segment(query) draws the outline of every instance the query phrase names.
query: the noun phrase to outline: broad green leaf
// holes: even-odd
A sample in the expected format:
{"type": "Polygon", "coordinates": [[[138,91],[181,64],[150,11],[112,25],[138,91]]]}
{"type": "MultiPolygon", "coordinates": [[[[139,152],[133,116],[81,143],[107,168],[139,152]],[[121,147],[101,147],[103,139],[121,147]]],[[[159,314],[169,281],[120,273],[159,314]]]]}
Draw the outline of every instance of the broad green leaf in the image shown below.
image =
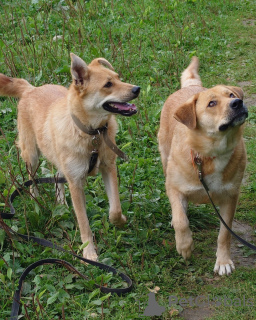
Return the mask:
{"type": "Polygon", "coordinates": [[[82,250],[86,247],[88,246],[89,242],[90,241],[88,241],[84,243],[78,248],[81,250],[82,250]]]}
{"type": "Polygon", "coordinates": [[[43,295],[45,293],[46,289],[44,289],[44,290],[40,292],[38,296],[39,298],[40,299],[43,295]]]}
{"type": "Polygon", "coordinates": [[[8,268],[7,272],[7,276],[9,279],[10,280],[11,280],[13,271],[11,268],[8,268]]]}
{"type": "Polygon", "coordinates": [[[49,299],[48,297],[47,304],[48,305],[54,303],[58,298],[59,294],[58,290],[55,294],[53,294],[49,299]]]}
{"type": "Polygon", "coordinates": [[[100,291],[100,289],[98,288],[94,290],[89,296],[88,302],[90,302],[91,298],[92,299],[97,295],[99,295],[100,291]]]}
{"type": "Polygon", "coordinates": [[[5,282],[5,277],[1,272],[0,274],[0,279],[4,284],[5,282]]]}

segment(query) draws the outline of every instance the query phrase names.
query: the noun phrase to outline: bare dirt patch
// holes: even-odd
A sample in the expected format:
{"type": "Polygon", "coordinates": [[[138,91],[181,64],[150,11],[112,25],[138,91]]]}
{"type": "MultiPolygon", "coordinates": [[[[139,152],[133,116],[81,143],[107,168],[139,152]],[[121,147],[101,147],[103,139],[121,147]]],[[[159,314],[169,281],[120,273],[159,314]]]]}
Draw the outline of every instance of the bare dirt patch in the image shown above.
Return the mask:
{"type": "Polygon", "coordinates": [[[254,106],[256,106],[256,94],[251,94],[250,97],[244,99],[244,102],[247,107],[254,106]]]}
{"type": "Polygon", "coordinates": [[[202,320],[206,319],[214,314],[214,310],[210,309],[210,307],[201,307],[203,308],[187,309],[183,310],[180,316],[185,320],[202,320]]]}
{"type": "MultiPolygon", "coordinates": [[[[246,255],[245,253],[244,246],[237,240],[233,236],[231,246],[231,256],[234,263],[237,269],[240,267],[255,268],[256,266],[256,254],[246,255]]],[[[204,320],[214,315],[214,309],[210,305],[208,306],[192,308],[187,308],[183,310],[179,316],[181,319],[188,320],[204,320]]],[[[238,221],[233,220],[232,230],[248,242],[253,243],[256,241],[255,233],[253,228],[249,225],[245,223],[238,221]]],[[[215,278],[211,279],[211,283],[214,283],[215,278]]],[[[218,286],[218,280],[216,284],[218,286]]]]}
{"type": "MultiPolygon", "coordinates": [[[[244,245],[241,244],[238,240],[233,238],[232,240],[231,249],[231,253],[232,259],[236,267],[238,268],[242,266],[250,268],[252,267],[256,268],[256,253],[254,254],[249,255],[245,255],[244,250],[244,245]]],[[[234,221],[233,224],[232,230],[248,242],[251,243],[255,242],[255,231],[250,225],[238,221],[234,221]]]]}
{"type": "Polygon", "coordinates": [[[256,94],[251,94],[248,96],[246,96],[246,88],[252,86],[252,81],[240,81],[242,82],[238,82],[237,85],[242,88],[245,92],[244,102],[246,106],[250,107],[251,106],[255,106],[256,104],[256,94]]]}
{"type": "Polygon", "coordinates": [[[256,20],[252,19],[245,19],[247,20],[243,20],[243,25],[246,26],[254,26],[256,22],[256,20]]]}

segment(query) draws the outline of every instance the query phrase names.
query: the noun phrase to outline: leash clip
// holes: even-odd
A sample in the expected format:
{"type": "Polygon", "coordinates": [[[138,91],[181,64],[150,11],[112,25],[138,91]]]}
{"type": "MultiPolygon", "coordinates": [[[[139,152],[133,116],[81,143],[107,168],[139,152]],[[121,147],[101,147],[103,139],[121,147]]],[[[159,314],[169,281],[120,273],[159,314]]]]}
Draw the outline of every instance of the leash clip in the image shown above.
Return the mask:
{"type": "Polygon", "coordinates": [[[200,157],[198,153],[194,158],[194,162],[196,165],[198,169],[198,175],[199,179],[207,193],[208,195],[209,189],[203,178],[203,172],[202,167],[203,161],[200,157]]]}
{"type": "Polygon", "coordinates": [[[92,144],[94,148],[94,151],[93,149],[92,153],[99,151],[98,150],[97,146],[98,147],[100,143],[100,132],[98,129],[98,134],[93,136],[92,140],[92,144]]]}
{"type": "Polygon", "coordinates": [[[198,171],[199,180],[202,181],[203,179],[202,164],[203,162],[199,155],[197,154],[194,158],[194,163],[197,165],[198,171]]]}

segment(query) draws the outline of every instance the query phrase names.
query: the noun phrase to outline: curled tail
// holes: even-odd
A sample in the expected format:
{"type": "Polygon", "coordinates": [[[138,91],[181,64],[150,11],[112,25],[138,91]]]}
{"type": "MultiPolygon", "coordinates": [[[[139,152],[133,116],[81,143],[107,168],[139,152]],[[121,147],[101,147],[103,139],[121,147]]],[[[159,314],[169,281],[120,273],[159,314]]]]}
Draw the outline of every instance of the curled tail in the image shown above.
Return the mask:
{"type": "Polygon", "coordinates": [[[200,77],[198,73],[199,64],[199,60],[198,58],[194,56],[191,61],[189,65],[183,72],[181,76],[181,88],[187,87],[193,85],[202,86],[202,83],[200,77]]]}
{"type": "Polygon", "coordinates": [[[26,80],[22,79],[12,78],[8,77],[3,74],[0,73],[0,96],[8,96],[12,97],[21,98],[22,95],[24,91],[25,91],[29,88],[32,87],[26,80]]]}

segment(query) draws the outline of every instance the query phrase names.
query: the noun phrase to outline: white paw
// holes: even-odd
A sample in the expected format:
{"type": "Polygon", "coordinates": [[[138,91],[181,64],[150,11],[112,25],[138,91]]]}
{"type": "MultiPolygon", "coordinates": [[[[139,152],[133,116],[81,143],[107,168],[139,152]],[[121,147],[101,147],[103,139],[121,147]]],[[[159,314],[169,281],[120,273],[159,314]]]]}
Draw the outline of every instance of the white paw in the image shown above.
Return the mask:
{"type": "Polygon", "coordinates": [[[175,234],[176,242],[176,248],[179,254],[183,255],[182,256],[185,260],[190,258],[191,254],[194,249],[194,243],[192,237],[192,232],[189,230],[188,232],[184,233],[175,234]]]}
{"type": "Polygon", "coordinates": [[[94,245],[89,243],[83,250],[83,257],[90,260],[96,261],[98,260],[98,256],[95,250],[94,245]]]}
{"type": "Polygon", "coordinates": [[[214,271],[214,272],[219,274],[220,276],[225,275],[230,275],[235,268],[234,263],[229,259],[226,261],[220,261],[217,259],[215,264],[214,271]]]}

